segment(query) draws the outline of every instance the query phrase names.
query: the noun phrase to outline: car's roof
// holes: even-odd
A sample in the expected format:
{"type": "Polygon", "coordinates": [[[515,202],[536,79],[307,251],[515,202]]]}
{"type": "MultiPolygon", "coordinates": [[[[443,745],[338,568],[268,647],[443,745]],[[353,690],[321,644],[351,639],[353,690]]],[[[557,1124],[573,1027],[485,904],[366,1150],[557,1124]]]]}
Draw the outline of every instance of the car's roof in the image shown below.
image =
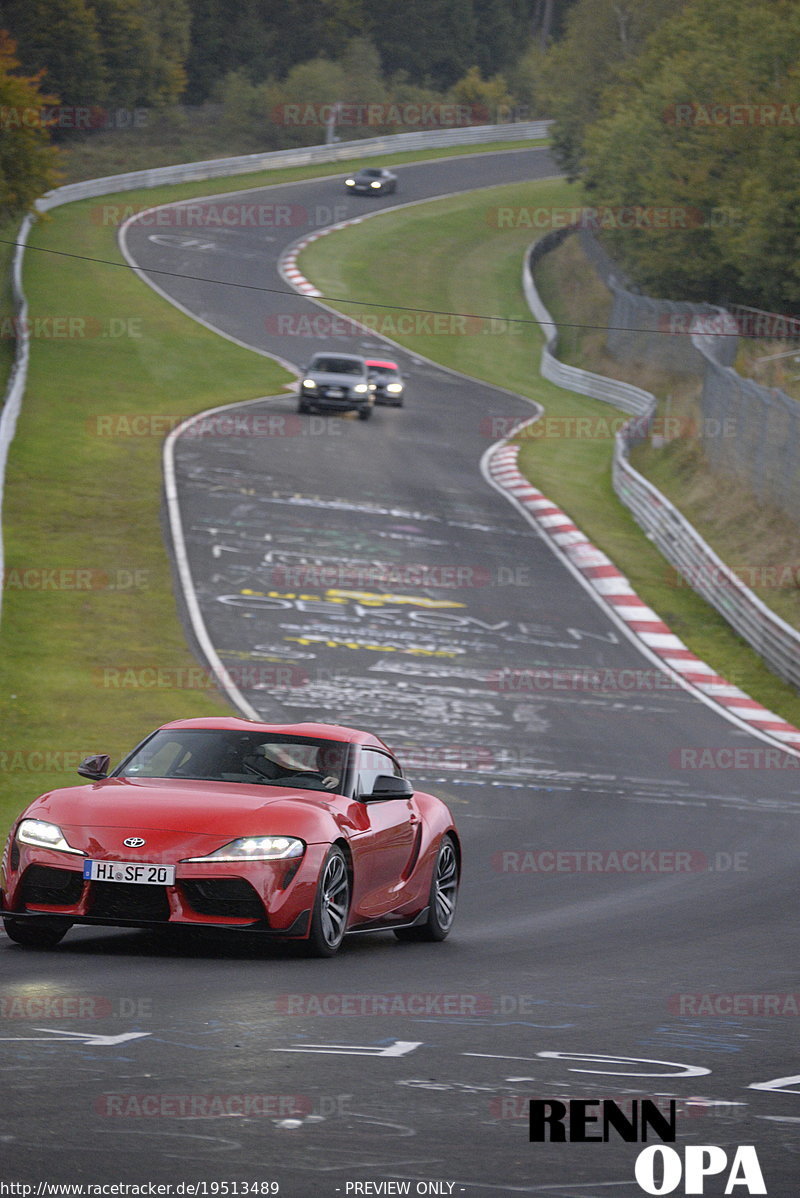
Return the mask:
{"type": "Polygon", "coordinates": [[[341,352],[337,350],[322,350],[314,353],[312,360],[313,361],[319,358],[329,358],[342,359],[362,363],[365,361],[362,356],[345,352],[341,352]]]}
{"type": "Polygon", "coordinates": [[[397,370],[399,369],[396,363],[386,360],[366,359],[366,365],[369,366],[383,368],[388,368],[397,370]]]}
{"type": "Polygon", "coordinates": [[[304,722],[292,724],[269,724],[237,717],[226,717],[205,717],[174,720],[162,726],[160,730],[207,730],[238,731],[260,735],[293,735],[314,738],[387,747],[380,738],[371,733],[332,723],[304,722]]]}

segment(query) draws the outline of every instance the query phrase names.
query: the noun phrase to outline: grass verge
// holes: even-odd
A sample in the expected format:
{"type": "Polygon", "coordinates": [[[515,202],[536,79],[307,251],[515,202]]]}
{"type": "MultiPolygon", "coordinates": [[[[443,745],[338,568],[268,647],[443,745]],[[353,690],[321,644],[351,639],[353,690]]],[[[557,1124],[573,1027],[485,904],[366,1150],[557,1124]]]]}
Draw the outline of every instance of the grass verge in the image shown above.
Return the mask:
{"type": "MultiPolygon", "coordinates": [[[[534,484],[560,505],[629,578],[639,594],[697,654],[755,698],[793,723],[800,724],[800,696],[775,676],[713,609],[688,588],[676,586],[673,572],[616,497],[611,486],[612,422],[618,411],[606,404],[561,390],[540,377],[538,366],[543,336],[530,323],[504,327],[503,319],[531,320],[520,286],[521,258],[531,238],[530,230],[492,228],[490,214],[494,205],[557,207],[579,203],[579,191],[559,180],[503,187],[376,217],[315,242],[301,253],[300,267],[324,294],[357,296],[376,305],[370,317],[396,341],[443,364],[509,388],[543,404],[555,435],[524,439],[519,465],[534,484]],[[485,335],[486,325],[473,326],[478,336],[454,336],[393,332],[380,303],[413,306],[499,317],[496,335],[485,335]],[[588,420],[598,435],[580,439],[558,433],[576,428],[576,420],[588,420]],[[380,260],[380,273],[370,266],[380,260]]],[[[369,309],[338,303],[332,306],[357,317],[369,309]]]]}
{"type": "Polygon", "coordinates": [[[560,338],[560,357],[571,364],[643,386],[659,399],[658,415],[663,428],[676,427],[682,431],[661,448],[646,443],[632,452],[632,464],[661,490],[764,603],[795,628],[800,628],[800,554],[798,550],[798,522],[777,506],[764,503],[741,481],[711,471],[707,466],[698,432],[703,418],[700,402],[701,382],[698,376],[680,376],[655,368],[651,361],[624,366],[607,352],[603,327],[610,321],[611,296],[582,251],[579,240],[573,236],[544,258],[537,269],[537,286],[558,324],[581,323],[585,328],[566,327],[560,338]]]}
{"type": "MultiPolygon", "coordinates": [[[[160,529],[162,436],[105,436],[98,418],[116,413],[175,419],[214,405],[280,391],[291,376],[274,362],[230,344],[183,315],[143,285],[133,273],[95,263],[31,252],[26,255],[25,286],[33,315],[83,321],[84,336],[34,340],[27,391],[8,465],[4,511],[6,570],[0,644],[0,679],[5,747],[1,755],[0,822],[5,826],[24,803],[46,788],[74,783],[76,761],[89,752],[108,751],[116,759],[154,726],[178,716],[219,712],[222,699],[186,684],[195,665],[176,612],[170,568],[160,529]],[[124,331],[112,339],[108,328],[124,331]]],[[[32,235],[32,245],[121,261],[112,229],[100,229],[90,220],[89,201],[60,209],[32,235]]]]}

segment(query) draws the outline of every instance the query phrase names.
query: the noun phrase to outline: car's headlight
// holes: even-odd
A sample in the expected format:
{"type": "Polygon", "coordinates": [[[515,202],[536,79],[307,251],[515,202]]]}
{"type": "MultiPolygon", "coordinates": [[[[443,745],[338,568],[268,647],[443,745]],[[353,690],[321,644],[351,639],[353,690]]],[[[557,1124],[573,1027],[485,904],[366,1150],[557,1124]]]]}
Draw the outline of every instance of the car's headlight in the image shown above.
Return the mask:
{"type": "Polygon", "coordinates": [[[403,385],[399,383],[391,383],[387,385],[386,390],[391,393],[400,393],[403,389],[403,385]]]}
{"type": "Polygon", "coordinates": [[[353,178],[346,178],[345,182],[347,186],[351,186],[355,185],[355,179],[353,178]]]}
{"type": "Polygon", "coordinates": [[[46,848],[79,855],[86,855],[83,851],[68,844],[61,829],[57,825],[37,819],[24,819],[20,824],[16,835],[19,842],[27,845],[46,848]]]}
{"type": "Polygon", "coordinates": [[[277,836],[239,838],[228,843],[208,855],[185,859],[186,862],[238,862],[295,858],[303,855],[305,848],[304,842],[296,838],[277,836]]]}
{"type": "Polygon", "coordinates": [[[373,181],[372,180],[371,187],[374,188],[380,188],[381,186],[381,182],[377,180],[373,181]]]}
{"type": "Polygon", "coordinates": [[[304,388],[311,389],[316,389],[317,384],[314,380],[307,378],[303,380],[302,385],[304,388]]]}
{"type": "Polygon", "coordinates": [[[363,393],[368,392],[370,388],[368,384],[361,383],[355,385],[353,389],[356,393],[363,393]]]}

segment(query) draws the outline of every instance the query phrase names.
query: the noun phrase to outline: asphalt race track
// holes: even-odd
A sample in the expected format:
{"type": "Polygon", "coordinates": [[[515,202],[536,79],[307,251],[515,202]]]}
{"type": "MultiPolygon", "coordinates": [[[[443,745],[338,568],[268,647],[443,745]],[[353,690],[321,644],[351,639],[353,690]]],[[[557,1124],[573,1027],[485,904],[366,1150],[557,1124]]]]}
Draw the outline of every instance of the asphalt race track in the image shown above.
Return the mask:
{"type": "MultiPolygon", "coordinates": [[[[26,1182],[204,1182],[210,1195],[274,1181],[288,1198],[372,1193],[523,1194],[576,1198],[645,1194],[634,1176],[638,1143],[528,1143],[530,1098],[638,1099],[677,1100],[677,1150],[698,1145],[756,1148],[767,1191],[732,1189],[795,1198],[800,1188],[800,1055],[796,1013],[798,772],[759,767],[766,745],[669,681],[610,621],[509,503],[482,479],[479,461],[509,419],[531,414],[527,402],[392,349],[410,383],[405,409],[378,408],[368,423],[351,416],[298,416],[293,395],[237,407],[243,435],[218,435],[202,424],[178,438],[175,455],[180,511],[203,620],[220,658],[251,708],[268,720],[328,719],[374,729],[398,751],[415,783],[449,801],[464,840],[465,875],[456,930],[443,945],[403,945],[390,934],[351,938],[333,961],[306,961],[290,950],[215,939],[160,941],[142,932],[75,928],[57,950],[33,953],[0,940],[4,1108],[0,1133],[7,1174],[26,1182]],[[685,749],[738,749],[747,768],[690,769],[685,749]],[[66,1018],[64,994],[84,998],[83,1018],[66,1018]],[[41,1014],[12,1004],[20,994],[41,1001],[41,1014]]],[[[284,248],[314,225],[416,199],[555,173],[545,150],[526,150],[401,167],[399,195],[373,201],[345,195],[338,177],[239,196],[241,202],[290,204],[308,213],[306,227],[160,230],[142,219],[128,229],[127,250],[143,268],[212,277],[221,285],[155,276],[159,288],[227,335],[300,367],[319,348],[387,354],[376,336],[290,336],[300,316],[325,313],[303,296],[236,289],[231,282],[286,290],[275,265],[284,248]]],[[[728,1167],[695,1192],[724,1194],[728,1167]]],[[[480,311],[480,296],[469,295],[464,310],[480,311]]]]}

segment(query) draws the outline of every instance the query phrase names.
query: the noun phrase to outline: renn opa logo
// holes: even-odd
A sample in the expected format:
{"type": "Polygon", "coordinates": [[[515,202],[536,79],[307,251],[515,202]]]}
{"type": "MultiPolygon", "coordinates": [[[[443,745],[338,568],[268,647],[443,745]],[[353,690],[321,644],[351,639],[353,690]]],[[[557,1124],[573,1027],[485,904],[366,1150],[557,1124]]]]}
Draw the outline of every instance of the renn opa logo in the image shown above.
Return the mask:
{"type": "Polygon", "coordinates": [[[728,1153],[720,1147],[711,1145],[685,1145],[682,1157],[676,1149],[666,1146],[676,1141],[676,1101],[671,1099],[667,1114],[651,1099],[631,1100],[629,1113],[614,1100],[556,1100],[532,1099],[529,1103],[529,1140],[538,1143],[607,1143],[613,1133],[627,1143],[647,1142],[649,1132],[663,1143],[648,1146],[638,1154],[633,1175],[642,1191],[649,1195],[703,1195],[705,1178],[727,1174],[725,1194],[740,1193],[765,1196],[767,1192],[754,1145],[737,1146],[729,1165],[728,1153]]]}

